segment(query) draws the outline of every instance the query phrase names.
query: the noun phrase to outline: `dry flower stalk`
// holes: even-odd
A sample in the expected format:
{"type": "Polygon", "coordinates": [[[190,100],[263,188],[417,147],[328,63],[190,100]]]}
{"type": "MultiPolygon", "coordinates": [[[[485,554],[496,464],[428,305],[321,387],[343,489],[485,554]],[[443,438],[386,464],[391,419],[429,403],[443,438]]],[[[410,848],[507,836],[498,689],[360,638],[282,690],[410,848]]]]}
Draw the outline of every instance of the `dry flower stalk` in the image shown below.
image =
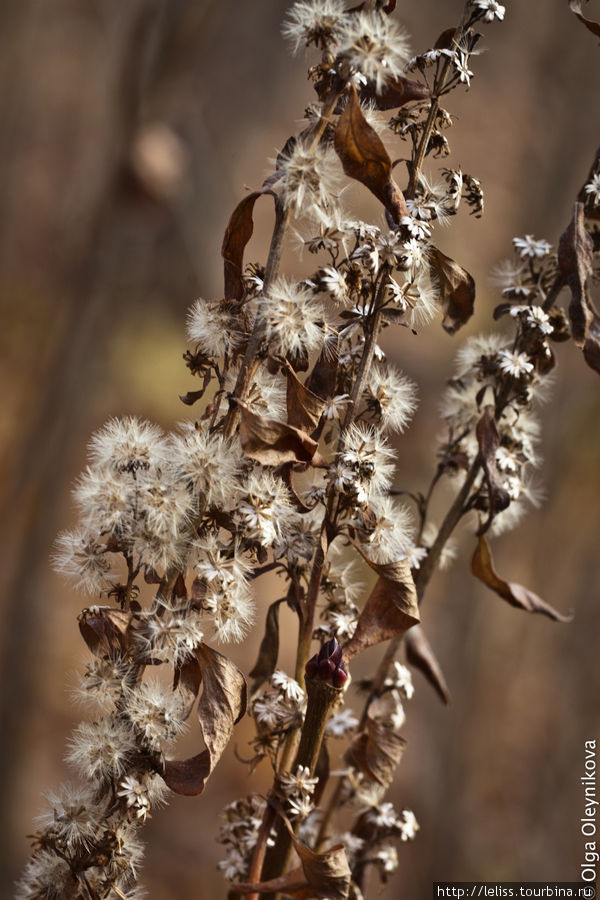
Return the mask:
{"type": "MultiPolygon", "coordinates": [[[[291,6],[283,31],[296,47],[313,46],[322,54],[310,72],[319,101],[307,111],[307,128],[287,142],[263,187],[242,199],[231,216],[223,242],[225,297],[213,302],[197,300],[189,313],[186,364],[202,385],[181,399],[199,410],[198,418],[166,436],[152,425],[133,419],[111,421],[91,439],[89,465],[74,489],[81,525],[58,540],[57,566],[97,603],[81,612],[79,628],[93,656],[82,679],[81,694],[95,705],[94,719],[76,728],[69,755],[82,782],[50,796],[18,894],[21,899],[139,897],[140,827],[171,790],[188,795],[200,794],[247,707],[256,724],[251,767],[270,760],[275,776],[267,801],[254,794],[227,807],[219,837],[227,852],[220,868],[235,892],[252,897],[280,892],[299,897],[361,898],[370,869],[385,880],[398,864],[395,843],[413,839],[419,827],[411,810],[397,811],[383,798],[403,753],[404,702],[414,695],[410,669],[394,660],[404,638],[409,665],[421,669],[445,703],[449,701],[448,685],[419,622],[419,607],[432,574],[451,558],[450,537],[461,522],[475,535],[472,572],[508,603],[564,622],[568,619],[534,593],[501,577],[494,569],[487,537],[514,526],[536,494],[530,473],[537,466],[539,430],[532,409],[556,360],[551,344],[573,337],[590,365],[599,370],[599,321],[589,294],[600,217],[600,167],[598,154],[557,251],[529,235],[514,240],[515,257],[495,273],[504,298],[494,317],[510,321],[510,331],[469,339],[461,349],[442,407],[447,430],[429,488],[424,494],[395,489],[395,455],[385,432],[404,432],[416,407],[415,385],[388,363],[377,341],[384,327],[422,330],[439,310],[445,330],[453,335],[472,315],[476,287],[469,273],[432,243],[435,226],[455,215],[463,202],[481,216],[484,198],[477,178],[447,167],[439,184],[430,183],[424,164],[450,153],[446,132],[453,122],[440,100],[470,79],[477,24],[503,20],[506,8],[495,0],[468,0],[458,26],[440,35],[433,48],[410,59],[406,37],[392,16],[396,2],[367,2],[349,10],[341,0],[300,0],[291,6]],[[248,701],[245,677],[211,642],[242,641],[255,620],[253,588],[263,574],[274,570],[286,580],[286,594],[270,606],[248,701]],[[346,704],[348,663],[367,647],[389,641],[359,717],[346,704]],[[254,204],[266,195],[275,202],[275,222],[266,264],[244,264],[244,251],[252,233],[254,204]],[[382,202],[386,228],[351,219],[340,198],[344,175],[360,182],[382,202]],[[281,275],[281,252],[293,223],[316,262],[313,275],[301,281],[281,275]],[[298,642],[294,678],[278,668],[279,614],[284,605],[298,618],[298,642]],[[205,749],[186,761],[171,758],[169,749],[195,709],[205,749]],[[430,521],[430,500],[442,478],[459,483],[440,527],[430,521]],[[346,739],[345,772],[331,787],[323,747],[332,739],[346,739]],[[408,145],[408,184],[401,191],[383,136],[408,145]],[[364,600],[352,558],[376,572],[375,586],[364,600]],[[172,684],[166,687],[148,674],[158,667],[171,671],[172,684]],[[568,317],[556,303],[564,286],[572,292],[568,317]],[[334,813],[341,807],[352,826],[339,832],[334,813]],[[411,497],[417,514],[396,498],[411,497]],[[391,111],[385,132],[380,111],[391,111]],[[324,646],[311,659],[314,639],[324,646]]],[[[590,28],[575,1],[572,10],[590,28]]]]}

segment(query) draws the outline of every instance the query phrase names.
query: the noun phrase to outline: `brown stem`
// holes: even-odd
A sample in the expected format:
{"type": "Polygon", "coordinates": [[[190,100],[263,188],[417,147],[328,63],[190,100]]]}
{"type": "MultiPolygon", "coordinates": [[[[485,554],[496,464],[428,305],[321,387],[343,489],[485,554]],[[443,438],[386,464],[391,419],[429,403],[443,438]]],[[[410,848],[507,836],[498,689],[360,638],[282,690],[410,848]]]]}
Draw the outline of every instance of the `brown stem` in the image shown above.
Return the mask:
{"type": "MultiPolygon", "coordinates": [[[[446,57],[434,85],[432,93],[432,101],[422,136],[418,146],[416,158],[411,164],[409,183],[406,192],[406,197],[412,199],[415,195],[419,177],[427,151],[432,132],[435,124],[435,120],[440,107],[439,99],[446,84],[447,75],[452,61],[450,57],[446,57]]],[[[472,9],[469,1],[465,6],[461,20],[452,39],[452,49],[457,48],[463,36],[472,9]]]]}
{"type": "Polygon", "coordinates": [[[478,455],[470,468],[461,488],[449,509],[439,529],[435,540],[422,564],[415,574],[414,582],[420,604],[423,599],[425,590],[434,571],[447,541],[464,512],[464,506],[482,464],[478,455]]]}
{"type": "MultiPolygon", "coordinates": [[[[339,697],[341,689],[319,679],[311,680],[306,679],[306,684],[308,699],[306,714],[299,745],[292,771],[296,771],[299,766],[307,767],[312,777],[315,771],[331,707],[339,697]]],[[[288,865],[292,850],[292,838],[283,822],[280,822],[277,837],[274,845],[268,853],[265,862],[264,880],[278,877],[284,872],[288,865]]],[[[268,895],[264,900],[271,900],[268,895]]]]}
{"type": "MultiPolygon", "coordinates": [[[[420,605],[426,588],[437,565],[442,552],[447,541],[464,512],[466,503],[481,464],[478,456],[473,463],[458,494],[449,509],[439,529],[437,537],[421,567],[417,572],[414,580],[420,605]]],[[[391,666],[401,645],[404,635],[402,634],[390,641],[377,669],[368,697],[364,704],[358,731],[364,728],[371,702],[381,692],[391,666]]],[[[333,813],[339,807],[345,784],[345,776],[341,776],[330,799],[321,824],[316,844],[317,851],[325,839],[333,813]]]]}
{"type": "MultiPolygon", "coordinates": [[[[276,818],[276,812],[267,800],[267,805],[264,812],[262,821],[258,832],[256,845],[254,851],[248,875],[247,881],[251,884],[257,883],[260,879],[266,852],[268,839],[276,818]]],[[[247,900],[259,900],[259,896],[258,892],[254,892],[245,896],[247,900]]]]}
{"type": "MultiPolygon", "coordinates": [[[[276,219],[268,255],[263,286],[263,294],[267,294],[269,289],[279,272],[284,241],[291,217],[291,207],[284,204],[279,197],[276,203],[276,219]]],[[[265,316],[259,311],[244,356],[233,394],[236,399],[244,399],[258,364],[256,357],[264,338],[265,324],[265,316]]],[[[314,153],[320,142],[331,115],[335,109],[341,92],[335,92],[326,103],[309,145],[308,152],[314,153]]],[[[238,408],[232,403],[226,416],[223,428],[224,437],[231,437],[237,424],[238,408]]]]}

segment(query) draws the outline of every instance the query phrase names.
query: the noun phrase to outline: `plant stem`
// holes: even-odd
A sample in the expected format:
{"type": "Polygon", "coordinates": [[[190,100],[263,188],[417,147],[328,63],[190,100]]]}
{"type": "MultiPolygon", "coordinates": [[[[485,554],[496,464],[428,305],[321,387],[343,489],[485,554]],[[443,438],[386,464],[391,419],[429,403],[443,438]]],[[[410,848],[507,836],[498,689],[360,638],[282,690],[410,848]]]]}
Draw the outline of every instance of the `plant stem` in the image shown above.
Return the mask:
{"type": "MultiPolygon", "coordinates": [[[[434,85],[432,93],[432,101],[424,130],[419,143],[416,156],[411,165],[409,183],[405,195],[409,199],[413,199],[415,195],[419,178],[437,115],[440,107],[439,100],[445,86],[448,72],[452,61],[451,57],[446,57],[434,85]]],[[[471,12],[470,3],[466,2],[461,20],[452,39],[453,50],[457,48],[463,36],[471,12]]]]}
{"type": "MultiPolygon", "coordinates": [[[[308,699],[306,714],[301,734],[300,742],[293,766],[294,773],[300,765],[308,768],[312,777],[316,768],[329,715],[329,711],[340,695],[341,689],[319,679],[311,680],[306,679],[306,684],[308,699]]],[[[276,840],[265,861],[264,880],[277,877],[283,873],[288,865],[292,849],[292,837],[281,821],[276,840]]]]}
{"type": "MultiPolygon", "coordinates": [[[[463,514],[472,487],[479,471],[481,463],[478,455],[471,466],[460,490],[445,516],[435,541],[421,567],[417,572],[414,580],[420,606],[424,596],[425,590],[438,563],[446,542],[463,514]]],[[[401,634],[390,641],[381,660],[371,686],[368,697],[364,705],[358,729],[359,733],[365,727],[369,707],[374,698],[381,692],[391,666],[401,645],[404,635],[401,634]]],[[[330,799],[321,824],[316,844],[317,851],[325,839],[333,813],[339,807],[344,788],[345,776],[341,776],[330,799]]]]}
{"type": "MultiPolygon", "coordinates": [[[[284,242],[291,217],[292,207],[283,203],[280,196],[276,201],[276,219],[270,245],[262,291],[265,297],[279,272],[284,242]]],[[[254,376],[258,362],[256,358],[264,337],[266,318],[259,308],[253,330],[248,343],[240,369],[233,394],[236,399],[244,399],[254,376]]],[[[342,91],[333,93],[325,105],[318,123],[315,128],[308,150],[310,154],[315,153],[342,91]]],[[[232,403],[227,413],[223,427],[223,434],[227,439],[233,435],[237,423],[238,407],[232,403]]]]}

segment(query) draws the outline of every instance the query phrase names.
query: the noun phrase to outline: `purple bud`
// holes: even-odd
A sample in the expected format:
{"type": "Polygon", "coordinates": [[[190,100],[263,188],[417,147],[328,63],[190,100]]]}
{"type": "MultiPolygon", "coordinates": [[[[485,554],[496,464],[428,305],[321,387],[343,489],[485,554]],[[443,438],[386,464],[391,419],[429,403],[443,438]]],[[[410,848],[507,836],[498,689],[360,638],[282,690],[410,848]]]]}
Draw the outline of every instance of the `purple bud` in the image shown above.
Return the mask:
{"type": "Polygon", "coordinates": [[[319,664],[318,661],[318,656],[315,654],[307,663],[305,669],[305,673],[308,678],[314,678],[317,672],[319,664]]]}
{"type": "Polygon", "coordinates": [[[328,650],[329,642],[328,642],[322,646],[318,654],[318,660],[321,661],[327,659],[329,655],[328,650]]]}
{"type": "Polygon", "coordinates": [[[320,660],[318,667],[318,677],[322,680],[329,681],[336,667],[335,665],[330,659],[320,660]]]}
{"type": "Polygon", "coordinates": [[[348,676],[343,663],[338,667],[336,667],[331,677],[331,681],[334,687],[340,688],[344,685],[346,681],[348,676]]]}
{"type": "Polygon", "coordinates": [[[340,663],[342,656],[342,646],[336,640],[336,645],[334,650],[330,654],[330,658],[336,665],[340,663]]]}

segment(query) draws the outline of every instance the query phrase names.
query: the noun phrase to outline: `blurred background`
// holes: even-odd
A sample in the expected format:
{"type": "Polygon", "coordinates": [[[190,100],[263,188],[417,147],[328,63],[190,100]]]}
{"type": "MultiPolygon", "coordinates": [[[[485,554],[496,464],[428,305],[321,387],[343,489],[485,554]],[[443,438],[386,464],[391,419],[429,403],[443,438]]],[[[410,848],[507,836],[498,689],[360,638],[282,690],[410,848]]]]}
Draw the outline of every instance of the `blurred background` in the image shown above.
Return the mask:
{"type": "MultiPolygon", "coordinates": [[[[0,287],[2,315],[0,370],[4,390],[0,413],[1,593],[0,897],[9,897],[25,860],[42,792],[71,776],[63,760],[65,741],[82,714],[70,697],[86,655],[75,619],[84,602],[50,568],[53,538],[75,521],[69,486],[85,463],[87,437],[110,416],[129,414],[152,419],[168,429],[187,414],[177,397],[195,386],[183,362],[185,310],[197,296],[221,297],[220,241],[231,211],[248,187],[257,187],[312,97],[304,59],[290,57],[278,30],[288,3],[275,0],[89,0],[4,0],[0,7],[0,287]]],[[[575,609],[574,623],[562,625],[512,609],[468,574],[472,543],[465,539],[455,567],[435,578],[423,609],[424,625],[448,679],[454,703],[445,709],[417,672],[405,733],[409,742],[391,799],[415,812],[422,828],[415,842],[399,847],[400,869],[378,897],[426,900],[435,880],[577,880],[584,854],[582,837],[584,740],[600,737],[599,668],[597,660],[600,508],[600,383],[571,344],[561,345],[553,395],[542,411],[545,504],[494,545],[497,567],[506,578],[523,582],[561,610],[575,609]]],[[[489,268],[511,253],[511,237],[528,233],[555,243],[571,217],[572,201],[584,181],[598,142],[598,43],[569,12],[566,0],[506,0],[506,22],[487,26],[471,89],[454,92],[447,104],[457,121],[448,135],[453,153],[448,163],[482,179],[487,209],[481,222],[462,214],[435,240],[474,275],[478,286],[477,312],[465,332],[450,339],[436,322],[417,338],[402,328],[385,333],[388,355],[420,384],[421,406],[410,432],[402,438],[397,486],[426,489],[434,462],[439,396],[464,335],[490,329],[497,295],[488,284],[489,268]]],[[[238,796],[267,788],[266,766],[250,777],[230,748],[201,798],[177,798],[146,827],[148,851],[142,877],[152,900],[226,897],[226,887],[215,867],[222,849],[213,841],[219,809],[238,796]]],[[[425,50],[460,16],[463,0],[400,0],[395,14],[411,34],[414,52],[425,50]]],[[[263,259],[271,212],[265,203],[246,259],[263,259]]],[[[255,660],[259,628],[233,656],[246,672],[255,660]]],[[[375,202],[354,190],[357,212],[382,221],[375,202]]],[[[258,601],[260,624],[279,587],[268,581],[258,601]]],[[[236,730],[238,751],[247,756],[250,722],[236,730]]],[[[360,666],[365,673],[374,665],[377,651],[369,651],[360,666]]],[[[187,749],[197,750],[198,735],[190,734],[187,749]]],[[[292,252],[285,267],[294,273],[292,252]]]]}

